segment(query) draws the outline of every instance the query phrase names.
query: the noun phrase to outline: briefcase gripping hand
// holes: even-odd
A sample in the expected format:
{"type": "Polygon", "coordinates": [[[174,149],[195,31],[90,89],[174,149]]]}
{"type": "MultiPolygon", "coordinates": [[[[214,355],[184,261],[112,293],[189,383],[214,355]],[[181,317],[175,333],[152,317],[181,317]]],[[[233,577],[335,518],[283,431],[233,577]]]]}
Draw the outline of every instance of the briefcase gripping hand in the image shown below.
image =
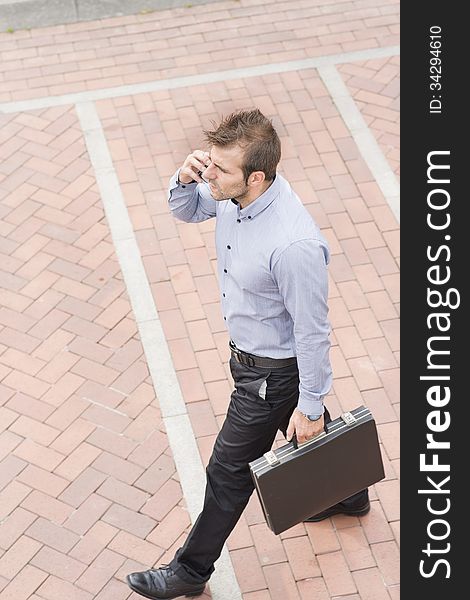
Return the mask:
{"type": "Polygon", "coordinates": [[[325,424],[323,432],[321,432],[305,442],[299,444],[295,432],[294,434],[291,441],[292,444],[294,449],[296,450],[305,446],[308,445],[314,441],[315,441],[322,437],[328,433],[327,426],[326,424],[325,424]]]}
{"type": "MultiPolygon", "coordinates": [[[[299,445],[295,432],[294,433],[291,442],[295,450],[299,448],[309,444],[315,440],[329,433],[328,427],[332,422],[331,420],[329,423],[325,423],[324,428],[324,432],[320,433],[309,440],[299,445]]],[[[356,417],[350,412],[343,412],[340,416],[344,423],[349,426],[354,425],[357,421],[356,417]]]]}

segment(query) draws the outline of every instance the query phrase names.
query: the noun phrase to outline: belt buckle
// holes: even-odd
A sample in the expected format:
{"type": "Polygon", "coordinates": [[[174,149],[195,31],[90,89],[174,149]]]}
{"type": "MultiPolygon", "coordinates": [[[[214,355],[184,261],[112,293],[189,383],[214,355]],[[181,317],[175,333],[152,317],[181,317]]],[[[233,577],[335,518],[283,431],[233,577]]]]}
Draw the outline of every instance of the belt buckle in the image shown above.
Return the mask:
{"type": "Polygon", "coordinates": [[[255,366],[255,361],[253,357],[249,356],[246,354],[241,352],[238,348],[234,347],[232,347],[232,352],[234,353],[236,361],[241,364],[246,366],[253,367],[255,366]]]}
{"type": "Polygon", "coordinates": [[[239,350],[238,358],[240,363],[246,366],[253,367],[255,366],[255,361],[253,357],[247,354],[240,351],[239,350]]]}
{"type": "Polygon", "coordinates": [[[232,354],[237,362],[240,364],[243,364],[240,352],[237,347],[233,345],[233,347],[231,344],[231,350],[232,354]]]}

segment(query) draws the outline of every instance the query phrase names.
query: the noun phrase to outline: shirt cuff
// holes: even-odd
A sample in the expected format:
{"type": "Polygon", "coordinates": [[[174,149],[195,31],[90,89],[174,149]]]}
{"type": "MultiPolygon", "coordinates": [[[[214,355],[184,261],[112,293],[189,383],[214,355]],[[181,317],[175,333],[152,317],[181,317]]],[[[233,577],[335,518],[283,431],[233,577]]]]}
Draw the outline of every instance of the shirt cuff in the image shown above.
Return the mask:
{"type": "Polygon", "coordinates": [[[298,410],[305,415],[318,418],[324,414],[324,410],[323,397],[318,397],[318,399],[305,399],[300,395],[297,407],[298,410]]]}
{"type": "Polygon", "coordinates": [[[179,179],[180,168],[178,170],[172,179],[170,183],[170,187],[171,187],[171,183],[173,183],[173,178],[174,180],[175,186],[180,186],[183,188],[185,188],[193,185],[198,183],[194,180],[189,183],[182,183],[179,179]]]}

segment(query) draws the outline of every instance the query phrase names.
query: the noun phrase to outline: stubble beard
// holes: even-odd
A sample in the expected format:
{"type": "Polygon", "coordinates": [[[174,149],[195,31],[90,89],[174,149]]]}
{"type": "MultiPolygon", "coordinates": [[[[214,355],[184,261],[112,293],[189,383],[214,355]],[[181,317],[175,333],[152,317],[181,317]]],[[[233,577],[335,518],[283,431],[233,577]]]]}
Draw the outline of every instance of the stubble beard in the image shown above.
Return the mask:
{"type": "Polygon", "coordinates": [[[211,194],[215,200],[220,201],[234,199],[239,202],[243,201],[246,197],[248,191],[248,187],[246,184],[242,184],[238,187],[227,191],[226,193],[215,185],[211,190],[211,194]]]}

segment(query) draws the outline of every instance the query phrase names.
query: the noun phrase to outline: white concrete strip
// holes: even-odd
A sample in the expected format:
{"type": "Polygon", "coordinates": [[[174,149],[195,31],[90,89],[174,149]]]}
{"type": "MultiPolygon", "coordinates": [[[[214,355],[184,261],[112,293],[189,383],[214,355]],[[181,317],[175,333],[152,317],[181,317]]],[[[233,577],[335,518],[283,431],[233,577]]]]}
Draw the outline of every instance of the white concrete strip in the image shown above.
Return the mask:
{"type": "MultiPolygon", "coordinates": [[[[77,104],[76,109],[84,135],[91,163],[94,169],[109,228],[113,239],[115,249],[141,338],[142,345],[153,383],[184,495],[192,521],[196,520],[203,503],[205,484],[205,473],[170,353],[158,315],[133,229],[95,105],[91,102],[77,104]]],[[[210,582],[211,593],[214,600],[241,600],[241,595],[228,551],[225,547],[210,582]]]]}
{"type": "Polygon", "coordinates": [[[332,65],[394,56],[399,54],[399,46],[383,47],[333,55],[329,55],[281,63],[266,64],[255,66],[161,80],[90,91],[81,92],[58,96],[51,96],[28,100],[5,103],[0,103],[0,112],[7,113],[12,113],[45,108],[55,106],[97,101],[102,99],[106,99],[164,90],[237,79],[314,68],[318,68],[332,65]]]}
{"type": "Polygon", "coordinates": [[[370,130],[354,100],[351,96],[343,79],[334,65],[318,67],[318,71],[324,83],[328,90],[365,161],[375,179],[399,224],[400,221],[400,205],[399,200],[400,190],[398,181],[374,136],[370,130]]]}

